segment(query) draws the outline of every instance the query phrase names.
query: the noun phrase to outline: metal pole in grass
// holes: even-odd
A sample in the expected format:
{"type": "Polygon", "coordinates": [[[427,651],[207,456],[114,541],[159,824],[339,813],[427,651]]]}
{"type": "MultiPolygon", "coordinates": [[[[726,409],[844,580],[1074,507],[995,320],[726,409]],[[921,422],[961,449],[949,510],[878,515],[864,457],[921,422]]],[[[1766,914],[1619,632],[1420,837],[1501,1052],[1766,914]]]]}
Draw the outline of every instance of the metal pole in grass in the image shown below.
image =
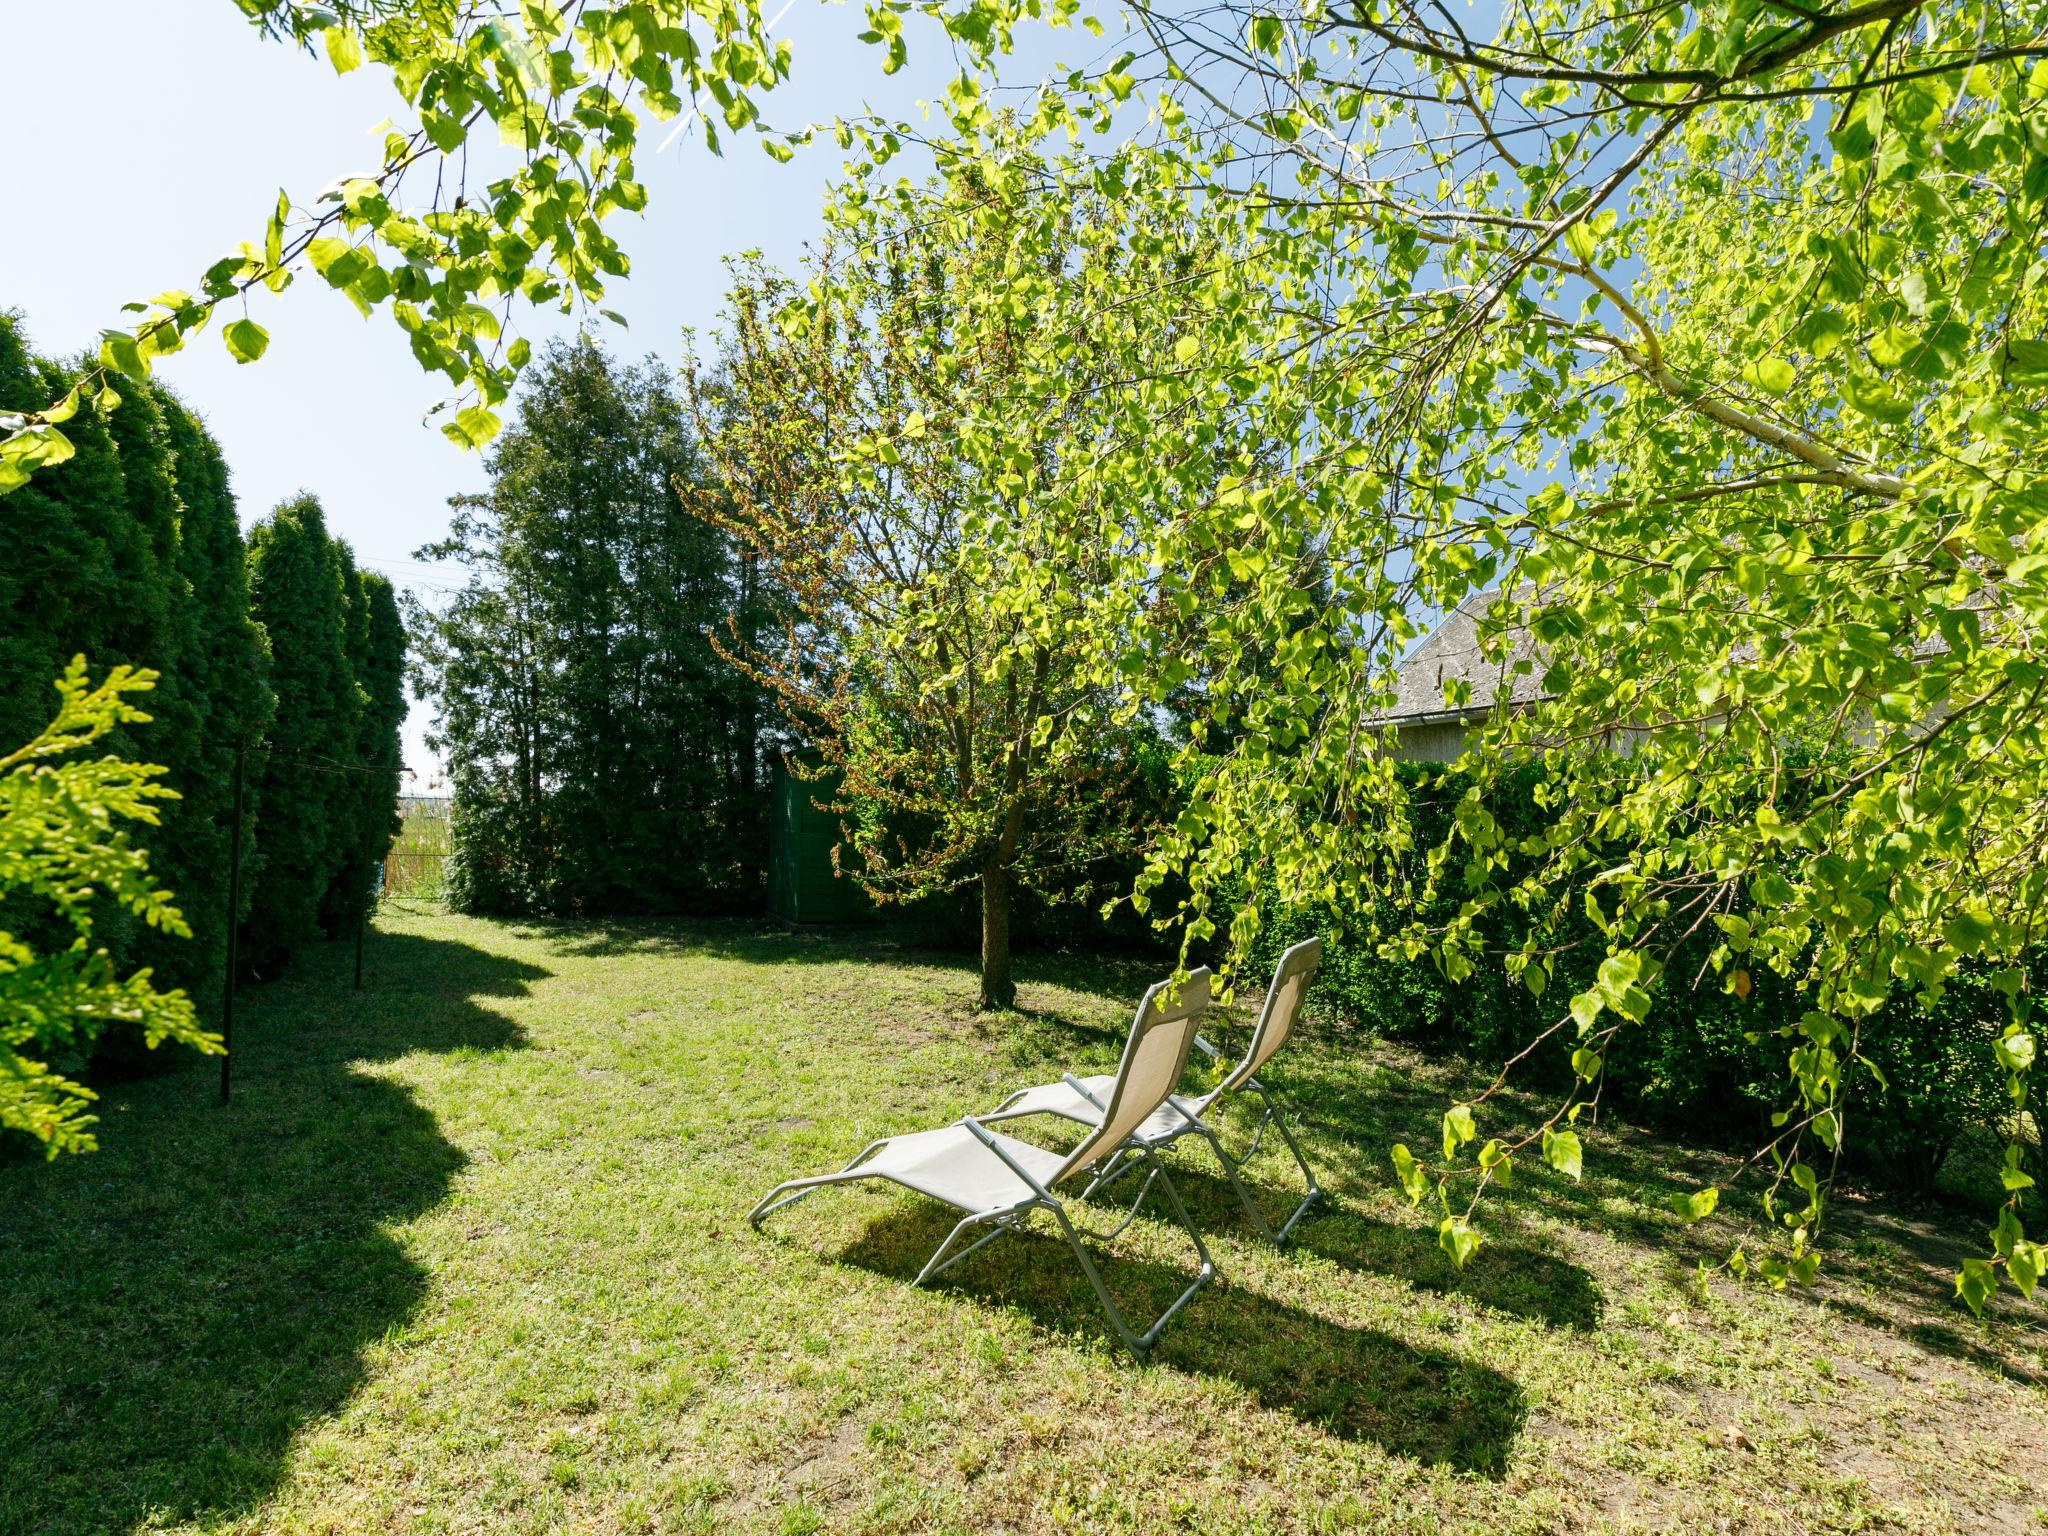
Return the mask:
{"type": "Polygon", "coordinates": [[[236,982],[240,883],[242,856],[244,789],[246,748],[238,746],[235,750],[232,774],[231,842],[226,934],[226,959],[222,1017],[222,1045],[219,1091],[222,1104],[229,1103],[231,1084],[231,1045],[236,982]]]}
{"type": "Polygon", "coordinates": [[[362,988],[362,974],[365,937],[369,913],[381,904],[381,897],[385,888],[384,867],[380,861],[371,871],[370,887],[364,906],[360,909],[356,940],[354,988],[359,992],[362,988]]]}

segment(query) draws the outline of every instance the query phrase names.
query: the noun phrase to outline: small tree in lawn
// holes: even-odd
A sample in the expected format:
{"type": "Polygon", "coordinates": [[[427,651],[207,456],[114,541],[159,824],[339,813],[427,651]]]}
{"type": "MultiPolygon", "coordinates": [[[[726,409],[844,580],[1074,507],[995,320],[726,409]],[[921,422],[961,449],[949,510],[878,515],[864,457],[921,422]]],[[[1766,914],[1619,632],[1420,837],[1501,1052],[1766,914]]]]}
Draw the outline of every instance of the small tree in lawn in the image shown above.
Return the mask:
{"type": "Polygon", "coordinates": [[[1131,835],[1118,790],[1145,732],[1116,663],[1140,596],[1109,581],[1120,517],[1082,490],[1081,465],[1119,440],[1075,296],[1155,289],[1185,258],[1170,236],[1135,243],[1115,237],[1104,198],[1044,194],[1045,168],[1022,156],[1005,167],[967,166],[928,186],[849,190],[828,207],[830,233],[804,290],[753,262],[738,267],[725,355],[714,376],[691,375],[693,397],[724,488],[696,497],[701,512],[736,533],[788,604],[785,621],[749,639],[735,625],[721,638],[728,654],[774,693],[795,729],[819,748],[857,859],[851,870],[881,900],[976,884],[982,908],[981,1005],[1012,1006],[1009,911],[1013,882],[1048,880],[1131,835]],[[1042,344],[1065,328],[1073,345],[1058,389],[1016,371],[1026,337],[1042,344]]]}
{"type": "Polygon", "coordinates": [[[157,781],[165,770],[112,757],[61,762],[121,726],[150,721],[126,696],[150,689],[156,674],[117,666],[97,688],[89,685],[84,657],[78,657],[56,684],[61,704],[53,721],[26,744],[0,758],[0,918],[9,928],[0,930],[0,1130],[22,1131],[43,1143],[49,1155],[93,1150],[91,1090],[61,1074],[67,1062],[83,1060],[98,1033],[116,1021],[135,1027],[150,1048],[168,1039],[217,1052],[219,1038],[202,1030],[184,991],[157,992],[146,968],[120,978],[106,949],[92,943],[95,904],[108,901],[155,929],[185,937],[190,932],[170,896],[151,878],[146,851],[131,844],[117,822],[158,825],[157,805],[177,795],[157,781]],[[69,933],[69,943],[40,954],[18,931],[69,933]]]}

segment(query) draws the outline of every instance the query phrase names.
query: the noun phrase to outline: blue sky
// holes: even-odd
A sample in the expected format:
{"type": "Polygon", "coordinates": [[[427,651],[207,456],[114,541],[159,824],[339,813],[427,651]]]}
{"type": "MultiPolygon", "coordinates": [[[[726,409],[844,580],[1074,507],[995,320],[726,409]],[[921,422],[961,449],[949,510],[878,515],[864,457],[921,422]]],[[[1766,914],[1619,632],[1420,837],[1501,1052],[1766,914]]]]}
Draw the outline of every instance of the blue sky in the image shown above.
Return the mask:
{"type": "MultiPolygon", "coordinates": [[[[220,253],[259,235],[280,188],[305,201],[338,175],[375,166],[375,126],[405,109],[380,69],[338,78],[326,63],[263,40],[229,0],[67,0],[61,5],[0,4],[0,52],[10,76],[0,96],[0,141],[10,146],[11,226],[0,244],[0,307],[19,310],[37,349],[64,355],[95,345],[99,331],[121,321],[120,304],[189,286],[220,253]]],[[[365,322],[342,298],[309,281],[250,306],[273,340],[261,363],[238,367],[212,332],[160,365],[162,375],[206,418],[226,449],[245,524],[299,488],[315,491],[360,561],[429,596],[460,573],[413,563],[410,552],[444,530],[449,496],[484,484],[479,457],[456,450],[421,416],[442,396],[385,315],[365,322]]],[[[605,300],[631,322],[627,332],[591,316],[591,327],[615,351],[678,358],[683,327],[714,328],[729,254],[754,247],[782,266],[798,261],[842,152],[827,141],[780,166],[744,137],[716,159],[688,136],[638,166],[650,195],[645,215],[616,225],[635,269],[605,300]]],[[[935,31],[911,31],[911,64],[894,78],[881,75],[878,54],[853,39],[864,24],[859,8],[796,0],[775,30],[794,45],[794,79],[763,102],[778,127],[872,108],[912,117],[919,99],[938,96],[954,67],[935,31]]],[[[1075,31],[1034,36],[1006,80],[1031,81],[1057,60],[1094,58],[1105,44],[1075,31]]],[[[407,762],[431,773],[420,707],[407,724],[407,762]]],[[[522,323],[534,339],[576,327],[555,314],[529,312],[522,323]]]]}

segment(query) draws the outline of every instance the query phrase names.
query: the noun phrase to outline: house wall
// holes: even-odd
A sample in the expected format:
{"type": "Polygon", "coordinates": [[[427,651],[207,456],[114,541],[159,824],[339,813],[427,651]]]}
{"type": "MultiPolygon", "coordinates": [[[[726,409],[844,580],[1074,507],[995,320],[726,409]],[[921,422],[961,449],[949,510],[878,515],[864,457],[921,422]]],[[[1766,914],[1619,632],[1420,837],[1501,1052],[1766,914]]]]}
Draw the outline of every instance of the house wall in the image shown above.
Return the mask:
{"type": "Polygon", "coordinates": [[[1392,755],[1398,761],[1445,763],[1453,762],[1462,753],[1467,726],[1464,721],[1452,721],[1407,724],[1399,727],[1394,734],[1395,745],[1392,755]]]}

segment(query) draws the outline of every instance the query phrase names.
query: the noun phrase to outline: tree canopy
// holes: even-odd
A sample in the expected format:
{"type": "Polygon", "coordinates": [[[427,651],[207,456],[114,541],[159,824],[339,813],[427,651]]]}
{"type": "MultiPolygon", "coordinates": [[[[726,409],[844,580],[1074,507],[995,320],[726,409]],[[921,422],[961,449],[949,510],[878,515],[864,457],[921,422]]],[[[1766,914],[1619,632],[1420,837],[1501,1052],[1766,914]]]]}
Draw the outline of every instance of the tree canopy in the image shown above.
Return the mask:
{"type": "Polygon", "coordinates": [[[725,909],[751,905],[760,887],[765,826],[758,797],[760,704],[757,687],[717,660],[706,632],[725,621],[747,622],[755,603],[732,540],[693,514],[686,502],[706,476],[675,377],[657,362],[623,367],[587,338],[546,349],[509,429],[490,450],[491,491],[458,503],[450,537],[421,551],[422,557],[463,559],[474,575],[439,613],[413,608],[427,690],[438,706],[435,741],[448,754],[453,791],[454,899],[468,910],[504,912],[601,913],[725,909]]]}
{"type": "Polygon", "coordinates": [[[1093,487],[1098,456],[1146,451],[1120,386],[1134,347],[1162,317],[1141,295],[1167,290],[1198,262],[1195,225],[1128,225],[1101,191],[1041,197],[1035,176],[956,163],[946,179],[873,197],[857,185],[827,209],[829,233],[802,285],[744,262],[729,304],[730,339],[716,375],[693,380],[720,486],[698,496],[706,515],[741,539],[789,610],[786,624],[725,638],[724,651],[769,689],[796,732],[819,749],[858,859],[848,871],[883,899],[908,899],[970,883],[980,889],[983,1006],[1012,1006],[1009,910],[1013,882],[1067,889],[1090,859],[1140,836],[1128,786],[1152,737],[1137,718],[1137,695],[1119,667],[1153,583],[1112,579],[1143,542],[1141,509],[1111,504],[1093,487]],[[1059,388],[1034,365],[1048,347],[1062,360],[1059,388]]]}
{"type": "MultiPolygon", "coordinates": [[[[250,531],[250,611],[270,638],[270,685],[276,696],[276,712],[267,743],[251,743],[248,770],[265,810],[245,950],[251,966],[272,967],[322,933],[322,915],[336,916],[334,889],[357,860],[380,861],[391,839],[391,806],[382,806],[383,836],[369,851],[362,847],[367,816],[356,758],[369,702],[350,663],[350,604],[361,597],[357,574],[345,544],[328,537],[328,519],[317,498],[300,495],[272,511],[250,531]]],[[[351,912],[361,899],[352,892],[339,903],[351,912]]],[[[367,613],[359,647],[369,648],[367,613]]],[[[393,787],[377,763],[385,792],[393,787]]]]}
{"type": "MultiPolygon", "coordinates": [[[[1807,1272],[1864,1018],[1899,991],[1933,999],[1967,961],[2010,995],[1998,1056],[2015,1113],[1994,1254],[1960,1279],[1973,1306],[2006,1274],[2031,1291],[2040,1257],[2020,1226],[2034,1024],[2021,958],[2040,938],[2043,873],[2043,398],[2048,379],[2041,226],[2048,195],[2048,4],[1965,0],[1518,6],[1483,29],[1401,1],[1133,8],[1141,42],[1107,66],[1044,82],[1015,122],[990,110],[985,76],[1019,24],[1075,17],[1069,0],[929,1],[969,65],[948,93],[937,160],[1110,200],[1139,253],[1156,225],[1201,225],[1206,258],[1165,286],[1088,299],[1106,317],[1139,298],[1156,313],[1099,392],[1144,427],[1033,502],[1032,528],[1081,527],[1084,506],[1130,509],[1107,593],[1155,593],[1144,625],[1105,602],[1089,622],[1127,633],[1121,675],[1173,688],[1199,677],[1220,733],[1153,873],[1189,875],[1188,933],[1205,934],[1227,895],[1241,947],[1271,903],[1304,894],[1362,900],[1397,883],[1415,838],[1388,748],[1393,665],[1429,616],[1494,588],[1485,644],[1540,684],[1527,706],[1493,711],[1468,765],[1479,777],[1447,840],[1425,851],[1430,880],[1465,896],[1448,923],[1383,935],[1457,972],[1481,961],[1481,920],[1506,903],[1536,919],[1508,965],[1540,997],[1567,913],[1591,919],[1606,951],[1597,984],[1557,1007],[1584,1086],[1539,1124],[1513,1124],[1490,1099],[1451,1108],[1440,1161],[1402,1152],[1403,1181],[1444,1199],[1443,1242],[1461,1260],[1477,1242],[1469,1201],[1526,1154],[1577,1171],[1576,1116],[1597,1098],[1601,1062],[1655,1000],[1674,941],[1710,927],[1719,939],[1706,973],[1739,992],[1754,966],[1783,972],[1812,1005],[1784,1026],[1791,1083],[1763,1210],[1790,1238],[1773,1278],[1807,1272]],[[1509,841],[1486,804],[1491,779],[1536,761],[1552,828],[1509,841]],[[1034,141],[1095,129],[1094,154],[1047,165],[1034,141]]],[[[107,340],[98,374],[5,424],[0,490],[74,450],[66,424],[113,374],[137,376],[230,300],[308,267],[368,311],[389,306],[423,364],[466,392],[450,434],[482,443],[525,350],[505,335],[513,301],[595,302],[625,261],[602,221],[646,196],[633,176],[639,109],[747,129],[791,62],[751,6],[581,6],[238,0],[257,23],[349,67],[389,65],[418,122],[387,140],[382,168],[305,205],[282,197],[268,232],[107,340]],[[488,120],[515,144],[519,168],[472,194],[452,156],[488,120]]],[[[1003,417],[961,422],[959,434],[1028,432],[1091,330],[1043,328],[1012,356],[1003,417]]],[[[841,124],[866,196],[889,196],[887,162],[923,130],[841,124]]],[[[903,8],[873,7],[869,33],[891,68],[904,58],[903,8]]],[[[987,602],[1031,592],[1034,564],[993,560],[987,602]]],[[[264,332],[246,316],[223,329],[237,356],[259,356],[264,332]]],[[[872,456],[929,431],[906,415],[872,456]]]]}

